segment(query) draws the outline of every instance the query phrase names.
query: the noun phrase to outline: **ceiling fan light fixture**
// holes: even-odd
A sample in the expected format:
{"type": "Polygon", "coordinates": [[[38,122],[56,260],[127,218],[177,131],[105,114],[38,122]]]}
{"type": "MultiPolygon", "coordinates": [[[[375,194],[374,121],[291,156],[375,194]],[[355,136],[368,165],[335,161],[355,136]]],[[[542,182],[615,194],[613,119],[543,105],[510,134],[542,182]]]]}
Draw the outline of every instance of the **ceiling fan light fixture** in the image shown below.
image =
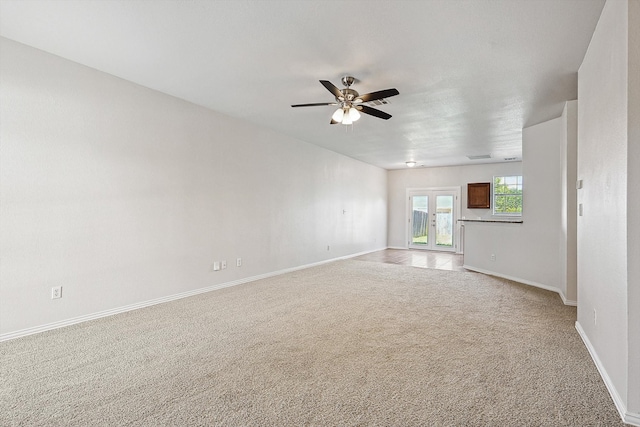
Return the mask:
{"type": "Polygon", "coordinates": [[[333,114],[332,116],[332,120],[333,120],[336,122],[342,122],[343,116],[344,118],[344,112],[342,108],[338,108],[333,114]]]}
{"type": "Polygon", "coordinates": [[[352,107],[349,110],[349,115],[350,119],[354,122],[358,120],[361,116],[361,115],[356,108],[352,107]]]}
{"type": "Polygon", "coordinates": [[[343,118],[341,123],[344,125],[351,125],[353,122],[353,120],[350,115],[348,109],[344,109],[347,111],[343,114],[343,118]]]}
{"type": "Polygon", "coordinates": [[[407,161],[406,163],[407,167],[411,168],[415,166],[416,164],[416,162],[414,161],[407,161]]]}

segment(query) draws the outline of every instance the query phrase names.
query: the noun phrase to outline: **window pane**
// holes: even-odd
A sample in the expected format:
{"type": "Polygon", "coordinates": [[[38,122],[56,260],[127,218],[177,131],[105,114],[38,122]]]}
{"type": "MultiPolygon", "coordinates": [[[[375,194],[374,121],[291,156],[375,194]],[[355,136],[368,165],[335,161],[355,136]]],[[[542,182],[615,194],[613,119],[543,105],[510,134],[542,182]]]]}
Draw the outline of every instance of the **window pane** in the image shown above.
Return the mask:
{"type": "Polygon", "coordinates": [[[453,205],[454,197],[449,195],[443,196],[439,194],[436,198],[436,246],[453,247],[453,205]]]}
{"type": "Polygon", "coordinates": [[[413,219],[412,217],[413,231],[412,242],[413,244],[424,245],[428,244],[428,196],[414,196],[412,200],[413,219]]]}
{"type": "Polygon", "coordinates": [[[522,212],[522,197],[518,195],[500,195],[495,197],[495,204],[494,213],[507,213],[516,214],[522,212]]]}
{"type": "Polygon", "coordinates": [[[494,176],[493,199],[493,213],[496,214],[517,215],[521,215],[522,211],[522,176],[494,176]]]}

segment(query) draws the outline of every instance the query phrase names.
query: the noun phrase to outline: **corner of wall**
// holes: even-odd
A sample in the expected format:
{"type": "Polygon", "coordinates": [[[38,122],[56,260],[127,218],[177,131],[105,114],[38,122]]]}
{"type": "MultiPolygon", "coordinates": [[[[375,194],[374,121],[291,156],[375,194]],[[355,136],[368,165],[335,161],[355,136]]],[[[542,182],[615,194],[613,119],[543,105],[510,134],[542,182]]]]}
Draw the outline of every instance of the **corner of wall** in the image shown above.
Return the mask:
{"type": "Polygon", "coordinates": [[[624,401],[618,392],[605,367],[601,360],[600,360],[596,351],[578,320],[576,321],[575,326],[578,333],[586,347],[613,401],[620,416],[625,423],[636,426],[640,426],[640,413],[637,413],[628,411],[624,401]]]}
{"type": "MultiPolygon", "coordinates": [[[[640,185],[640,0],[629,1],[628,18],[628,38],[629,53],[628,60],[628,112],[627,177],[627,236],[640,236],[640,200],[637,196],[640,185]]],[[[628,408],[636,413],[636,421],[640,426],[640,265],[637,261],[640,257],[640,238],[628,238],[627,243],[627,266],[628,300],[627,304],[629,329],[628,333],[629,349],[628,361],[629,367],[628,398],[628,408]]]]}

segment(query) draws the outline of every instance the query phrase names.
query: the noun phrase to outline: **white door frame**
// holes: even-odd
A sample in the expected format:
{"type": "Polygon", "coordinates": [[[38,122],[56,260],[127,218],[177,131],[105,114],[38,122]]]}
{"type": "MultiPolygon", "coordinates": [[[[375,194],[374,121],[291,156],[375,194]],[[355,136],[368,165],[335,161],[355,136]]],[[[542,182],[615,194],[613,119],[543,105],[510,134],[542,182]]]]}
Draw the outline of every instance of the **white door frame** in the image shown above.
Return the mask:
{"type": "Polygon", "coordinates": [[[454,253],[461,253],[460,237],[461,233],[461,224],[458,222],[459,214],[461,210],[461,203],[460,196],[462,187],[456,186],[454,187],[431,187],[411,188],[407,188],[405,200],[406,204],[405,215],[405,248],[409,250],[411,237],[409,231],[408,223],[412,215],[410,197],[421,192],[444,191],[455,194],[454,211],[453,221],[454,225],[454,253]]]}

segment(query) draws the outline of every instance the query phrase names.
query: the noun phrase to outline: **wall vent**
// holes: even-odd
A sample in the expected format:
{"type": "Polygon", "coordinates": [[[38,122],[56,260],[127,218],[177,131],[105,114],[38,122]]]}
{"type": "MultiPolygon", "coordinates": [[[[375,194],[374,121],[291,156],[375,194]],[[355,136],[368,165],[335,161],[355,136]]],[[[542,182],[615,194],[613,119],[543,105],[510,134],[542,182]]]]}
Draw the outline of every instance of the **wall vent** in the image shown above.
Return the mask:
{"type": "Polygon", "coordinates": [[[377,106],[386,104],[390,104],[390,102],[386,99],[382,98],[384,99],[375,100],[366,102],[365,104],[369,106],[377,106]]]}
{"type": "Polygon", "coordinates": [[[473,155],[467,156],[469,160],[475,160],[488,159],[492,158],[490,154],[486,154],[484,155],[473,155]]]}

